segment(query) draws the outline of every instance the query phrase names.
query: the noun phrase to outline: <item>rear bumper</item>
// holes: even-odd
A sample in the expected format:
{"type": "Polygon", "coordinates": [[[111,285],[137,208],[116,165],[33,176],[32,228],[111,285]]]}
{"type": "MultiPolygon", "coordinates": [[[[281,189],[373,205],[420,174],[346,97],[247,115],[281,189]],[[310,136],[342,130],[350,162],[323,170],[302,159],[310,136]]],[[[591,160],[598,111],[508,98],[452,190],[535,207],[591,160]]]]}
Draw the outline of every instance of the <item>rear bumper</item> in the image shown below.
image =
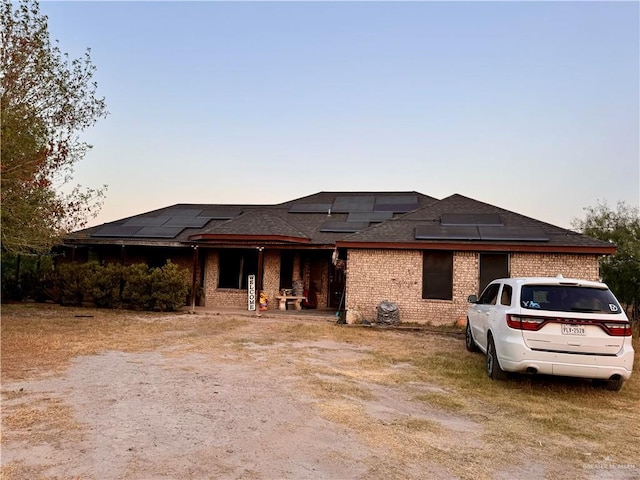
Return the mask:
{"type": "Polygon", "coordinates": [[[609,379],[616,374],[626,380],[631,376],[634,358],[634,349],[626,343],[617,356],[590,355],[537,351],[532,350],[518,342],[505,342],[496,347],[499,363],[503,370],[511,372],[525,372],[534,369],[538,373],[543,374],[598,379],[609,379]]]}

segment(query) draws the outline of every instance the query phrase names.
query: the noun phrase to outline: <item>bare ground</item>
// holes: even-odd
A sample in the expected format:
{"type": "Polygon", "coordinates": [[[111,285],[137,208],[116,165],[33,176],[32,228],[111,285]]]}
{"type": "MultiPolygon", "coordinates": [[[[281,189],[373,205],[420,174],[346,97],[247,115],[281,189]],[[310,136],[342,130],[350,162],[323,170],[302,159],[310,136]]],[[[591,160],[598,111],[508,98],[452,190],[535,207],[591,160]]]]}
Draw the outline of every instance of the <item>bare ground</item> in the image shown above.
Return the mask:
{"type": "MultiPolygon", "coordinates": [[[[8,479],[378,479],[467,479],[572,478],[597,479],[639,479],[640,462],[610,460],[596,446],[582,440],[583,455],[570,461],[545,454],[546,448],[556,448],[554,438],[540,438],[537,433],[523,445],[512,444],[520,438],[494,426],[509,417],[500,407],[470,408],[450,387],[439,382],[414,380],[416,366],[399,357],[388,362],[388,346],[400,349],[403,342],[416,342],[405,333],[385,332],[381,348],[379,335],[357,332],[319,320],[284,318],[239,319],[215,315],[197,315],[198,319],[148,316],[131,321],[172,324],[152,335],[156,340],[137,348],[111,340],[96,351],[70,355],[60,368],[35,367],[17,378],[2,379],[2,477],[8,479]],[[424,399],[444,399],[445,405],[424,399]],[[506,438],[493,438],[497,431],[506,438]]],[[[464,349],[461,335],[450,334],[419,338],[423,354],[440,349],[464,349]]],[[[3,363],[16,346],[3,340],[3,363]]]]}

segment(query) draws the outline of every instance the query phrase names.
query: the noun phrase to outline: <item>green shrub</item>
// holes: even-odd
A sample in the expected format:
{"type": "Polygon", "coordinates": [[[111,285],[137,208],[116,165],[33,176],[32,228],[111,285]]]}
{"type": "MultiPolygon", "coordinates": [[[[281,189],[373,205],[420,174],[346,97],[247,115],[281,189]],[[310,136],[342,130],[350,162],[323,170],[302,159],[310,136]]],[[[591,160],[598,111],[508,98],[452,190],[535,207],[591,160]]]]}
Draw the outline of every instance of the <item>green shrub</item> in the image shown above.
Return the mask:
{"type": "Polygon", "coordinates": [[[147,265],[139,263],[128,266],[124,269],[123,274],[124,284],[122,292],[122,301],[130,308],[136,310],[151,310],[152,304],[150,276],[150,271],[147,265]]]}
{"type": "MultiPolygon", "coordinates": [[[[109,264],[101,266],[94,262],[86,263],[62,263],[53,274],[30,271],[21,274],[24,284],[32,294],[29,298],[41,301],[52,299],[64,305],[79,305],[90,300],[98,307],[107,308],[120,308],[124,306],[136,310],[173,311],[184,306],[189,288],[184,270],[170,261],[161,268],[149,269],[146,264],[139,263],[125,267],[118,264],[109,264]]],[[[3,272],[5,281],[11,285],[3,285],[3,298],[20,293],[15,285],[20,284],[7,273],[3,272]]]]}
{"type": "Polygon", "coordinates": [[[58,302],[64,305],[81,305],[84,299],[86,294],[90,293],[92,280],[100,266],[96,263],[69,263],[60,265],[56,272],[54,281],[56,285],[58,294],[58,302]]]}
{"type": "Polygon", "coordinates": [[[20,283],[21,289],[24,299],[29,299],[38,302],[43,302],[51,299],[49,295],[51,280],[51,273],[45,273],[34,270],[30,270],[20,274],[20,283]]]}
{"type": "Polygon", "coordinates": [[[153,269],[150,274],[150,281],[152,301],[152,309],[160,311],[173,311],[185,305],[186,298],[189,288],[185,280],[185,272],[175,264],[168,260],[167,264],[160,268],[153,269]]]}
{"type": "Polygon", "coordinates": [[[124,275],[124,267],[118,264],[108,264],[95,270],[90,283],[90,293],[96,307],[111,308],[120,308],[122,305],[122,290],[124,282],[123,273],[124,275]]]}

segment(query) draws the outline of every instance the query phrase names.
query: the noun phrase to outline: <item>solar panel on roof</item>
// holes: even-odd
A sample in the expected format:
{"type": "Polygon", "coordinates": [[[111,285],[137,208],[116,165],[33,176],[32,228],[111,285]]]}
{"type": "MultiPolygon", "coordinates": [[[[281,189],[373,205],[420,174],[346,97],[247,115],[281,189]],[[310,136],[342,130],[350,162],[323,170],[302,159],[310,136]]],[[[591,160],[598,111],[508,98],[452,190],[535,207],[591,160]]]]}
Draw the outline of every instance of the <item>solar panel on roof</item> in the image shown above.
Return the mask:
{"type": "Polygon", "coordinates": [[[327,221],[322,224],[320,228],[321,232],[348,233],[354,233],[369,227],[369,222],[361,222],[331,221],[327,221]]]}
{"type": "Polygon", "coordinates": [[[131,236],[134,237],[163,238],[174,238],[184,230],[184,227],[142,227],[141,229],[131,236]]]}
{"type": "Polygon", "coordinates": [[[105,225],[95,232],[90,235],[93,237],[128,237],[132,235],[138,231],[142,227],[138,226],[110,225],[105,225]]]}
{"type": "Polygon", "coordinates": [[[503,241],[540,241],[544,242],[549,241],[549,238],[540,227],[502,227],[480,226],[478,229],[482,240],[503,241]]]}
{"type": "Polygon", "coordinates": [[[480,226],[484,225],[489,226],[502,226],[503,224],[500,215],[492,213],[449,213],[441,215],[441,224],[451,226],[459,225],[470,226],[480,226]]]}
{"type": "Polygon", "coordinates": [[[417,206],[418,199],[417,195],[377,195],[376,198],[376,204],[385,204],[389,205],[394,204],[416,204],[417,206]]]}
{"type": "Polygon", "coordinates": [[[222,210],[210,209],[206,209],[201,212],[198,216],[199,217],[218,220],[227,220],[239,216],[242,212],[242,210],[222,210]]]}
{"type": "Polygon", "coordinates": [[[392,195],[390,196],[377,196],[375,204],[374,211],[390,211],[396,213],[404,213],[418,209],[418,197],[414,195],[392,195]]]}
{"type": "Polygon", "coordinates": [[[332,209],[332,212],[337,213],[366,212],[372,212],[375,204],[375,196],[340,196],[335,198],[332,209]]]}
{"type": "Polygon", "coordinates": [[[332,204],[305,204],[299,203],[301,204],[293,204],[288,211],[288,213],[326,213],[332,208],[332,204]]]}
{"type": "Polygon", "coordinates": [[[453,226],[451,227],[439,225],[420,225],[415,228],[414,236],[416,240],[480,240],[480,236],[477,227],[473,226],[453,226]]]}
{"type": "Polygon", "coordinates": [[[413,211],[417,209],[418,207],[417,203],[397,204],[392,204],[376,203],[374,210],[376,212],[380,212],[389,211],[393,213],[405,213],[413,211]]]}
{"type": "Polygon", "coordinates": [[[198,217],[172,217],[162,226],[167,227],[172,227],[195,228],[200,228],[210,221],[210,218],[198,217]]]}
{"type": "Polygon", "coordinates": [[[416,240],[459,240],[482,241],[549,241],[548,237],[539,227],[516,227],[494,226],[454,226],[432,225],[421,225],[416,227],[414,236],[416,240]]]}
{"type": "Polygon", "coordinates": [[[123,225],[126,226],[135,226],[139,227],[148,226],[160,226],[166,223],[170,218],[169,216],[149,217],[134,217],[126,221],[123,225]]]}
{"type": "Polygon", "coordinates": [[[171,208],[164,211],[164,215],[174,217],[195,217],[199,215],[202,211],[202,209],[177,208],[176,208],[171,208]]]}
{"type": "Polygon", "coordinates": [[[393,212],[350,212],[347,218],[347,222],[371,222],[378,223],[393,218],[393,212]]]}

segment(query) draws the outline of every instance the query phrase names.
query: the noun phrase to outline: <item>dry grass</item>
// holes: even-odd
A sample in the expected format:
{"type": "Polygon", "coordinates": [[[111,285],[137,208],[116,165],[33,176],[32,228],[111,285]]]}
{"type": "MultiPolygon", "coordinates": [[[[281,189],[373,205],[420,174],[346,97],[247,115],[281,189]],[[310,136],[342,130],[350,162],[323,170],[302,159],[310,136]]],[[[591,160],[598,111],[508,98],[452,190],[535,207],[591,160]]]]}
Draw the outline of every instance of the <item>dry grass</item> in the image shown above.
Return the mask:
{"type": "Polygon", "coordinates": [[[326,378],[316,377],[308,380],[308,384],[316,397],[331,398],[342,397],[366,400],[370,400],[376,397],[368,390],[351,382],[337,380],[333,378],[326,378]]]}
{"type": "Polygon", "coordinates": [[[128,351],[152,350],[170,341],[166,333],[176,329],[182,330],[193,317],[177,314],[159,316],[147,313],[134,313],[124,314],[115,311],[67,308],[51,305],[10,305],[2,307],[2,381],[13,380],[29,377],[44,372],[57,372],[67,367],[69,360],[80,355],[87,355],[113,349],[128,351]]]}
{"type": "Polygon", "coordinates": [[[23,403],[13,407],[10,412],[3,417],[3,427],[12,432],[9,437],[13,440],[25,440],[31,442],[56,444],[59,438],[73,435],[78,437],[83,428],[75,420],[71,408],[58,399],[45,398],[35,402],[23,403]]]}
{"type": "MultiPolygon", "coordinates": [[[[460,332],[408,332],[340,326],[333,323],[233,318],[222,315],[154,314],[63,308],[55,306],[19,305],[2,307],[2,383],[63,372],[74,357],[114,350],[133,352],[167,348],[172,356],[192,352],[228,354],[229,361],[249,361],[258,354],[266,366],[290,365],[299,380],[296,386],[314,398],[318,414],[357,433],[368,446],[383,446],[389,454],[370,467],[370,477],[398,478],[398,466],[420,463],[432,465],[460,478],[491,478],[496,471],[523,468],[535,457],[551,459],[544,469],[546,478],[587,478],[586,464],[607,463],[640,467],[640,354],[636,353],[635,373],[619,393],[593,388],[588,381],[556,378],[516,377],[504,382],[492,382],[485,376],[483,355],[466,352],[460,332]],[[433,412],[433,418],[408,414],[386,419],[375,415],[370,408],[382,388],[406,391],[409,398],[433,412]],[[477,427],[465,433],[466,442],[442,420],[452,417],[477,427]]],[[[39,399],[36,403],[23,401],[23,392],[3,389],[3,402],[11,401],[12,407],[3,411],[3,431],[11,432],[2,441],[20,439],[30,444],[41,441],[54,442],[59,435],[82,435],[82,426],[76,424],[68,407],[56,400],[39,399]]],[[[4,478],[23,478],[24,464],[2,465],[4,478]]],[[[634,338],[635,352],[640,352],[638,338],[634,338]]]]}

